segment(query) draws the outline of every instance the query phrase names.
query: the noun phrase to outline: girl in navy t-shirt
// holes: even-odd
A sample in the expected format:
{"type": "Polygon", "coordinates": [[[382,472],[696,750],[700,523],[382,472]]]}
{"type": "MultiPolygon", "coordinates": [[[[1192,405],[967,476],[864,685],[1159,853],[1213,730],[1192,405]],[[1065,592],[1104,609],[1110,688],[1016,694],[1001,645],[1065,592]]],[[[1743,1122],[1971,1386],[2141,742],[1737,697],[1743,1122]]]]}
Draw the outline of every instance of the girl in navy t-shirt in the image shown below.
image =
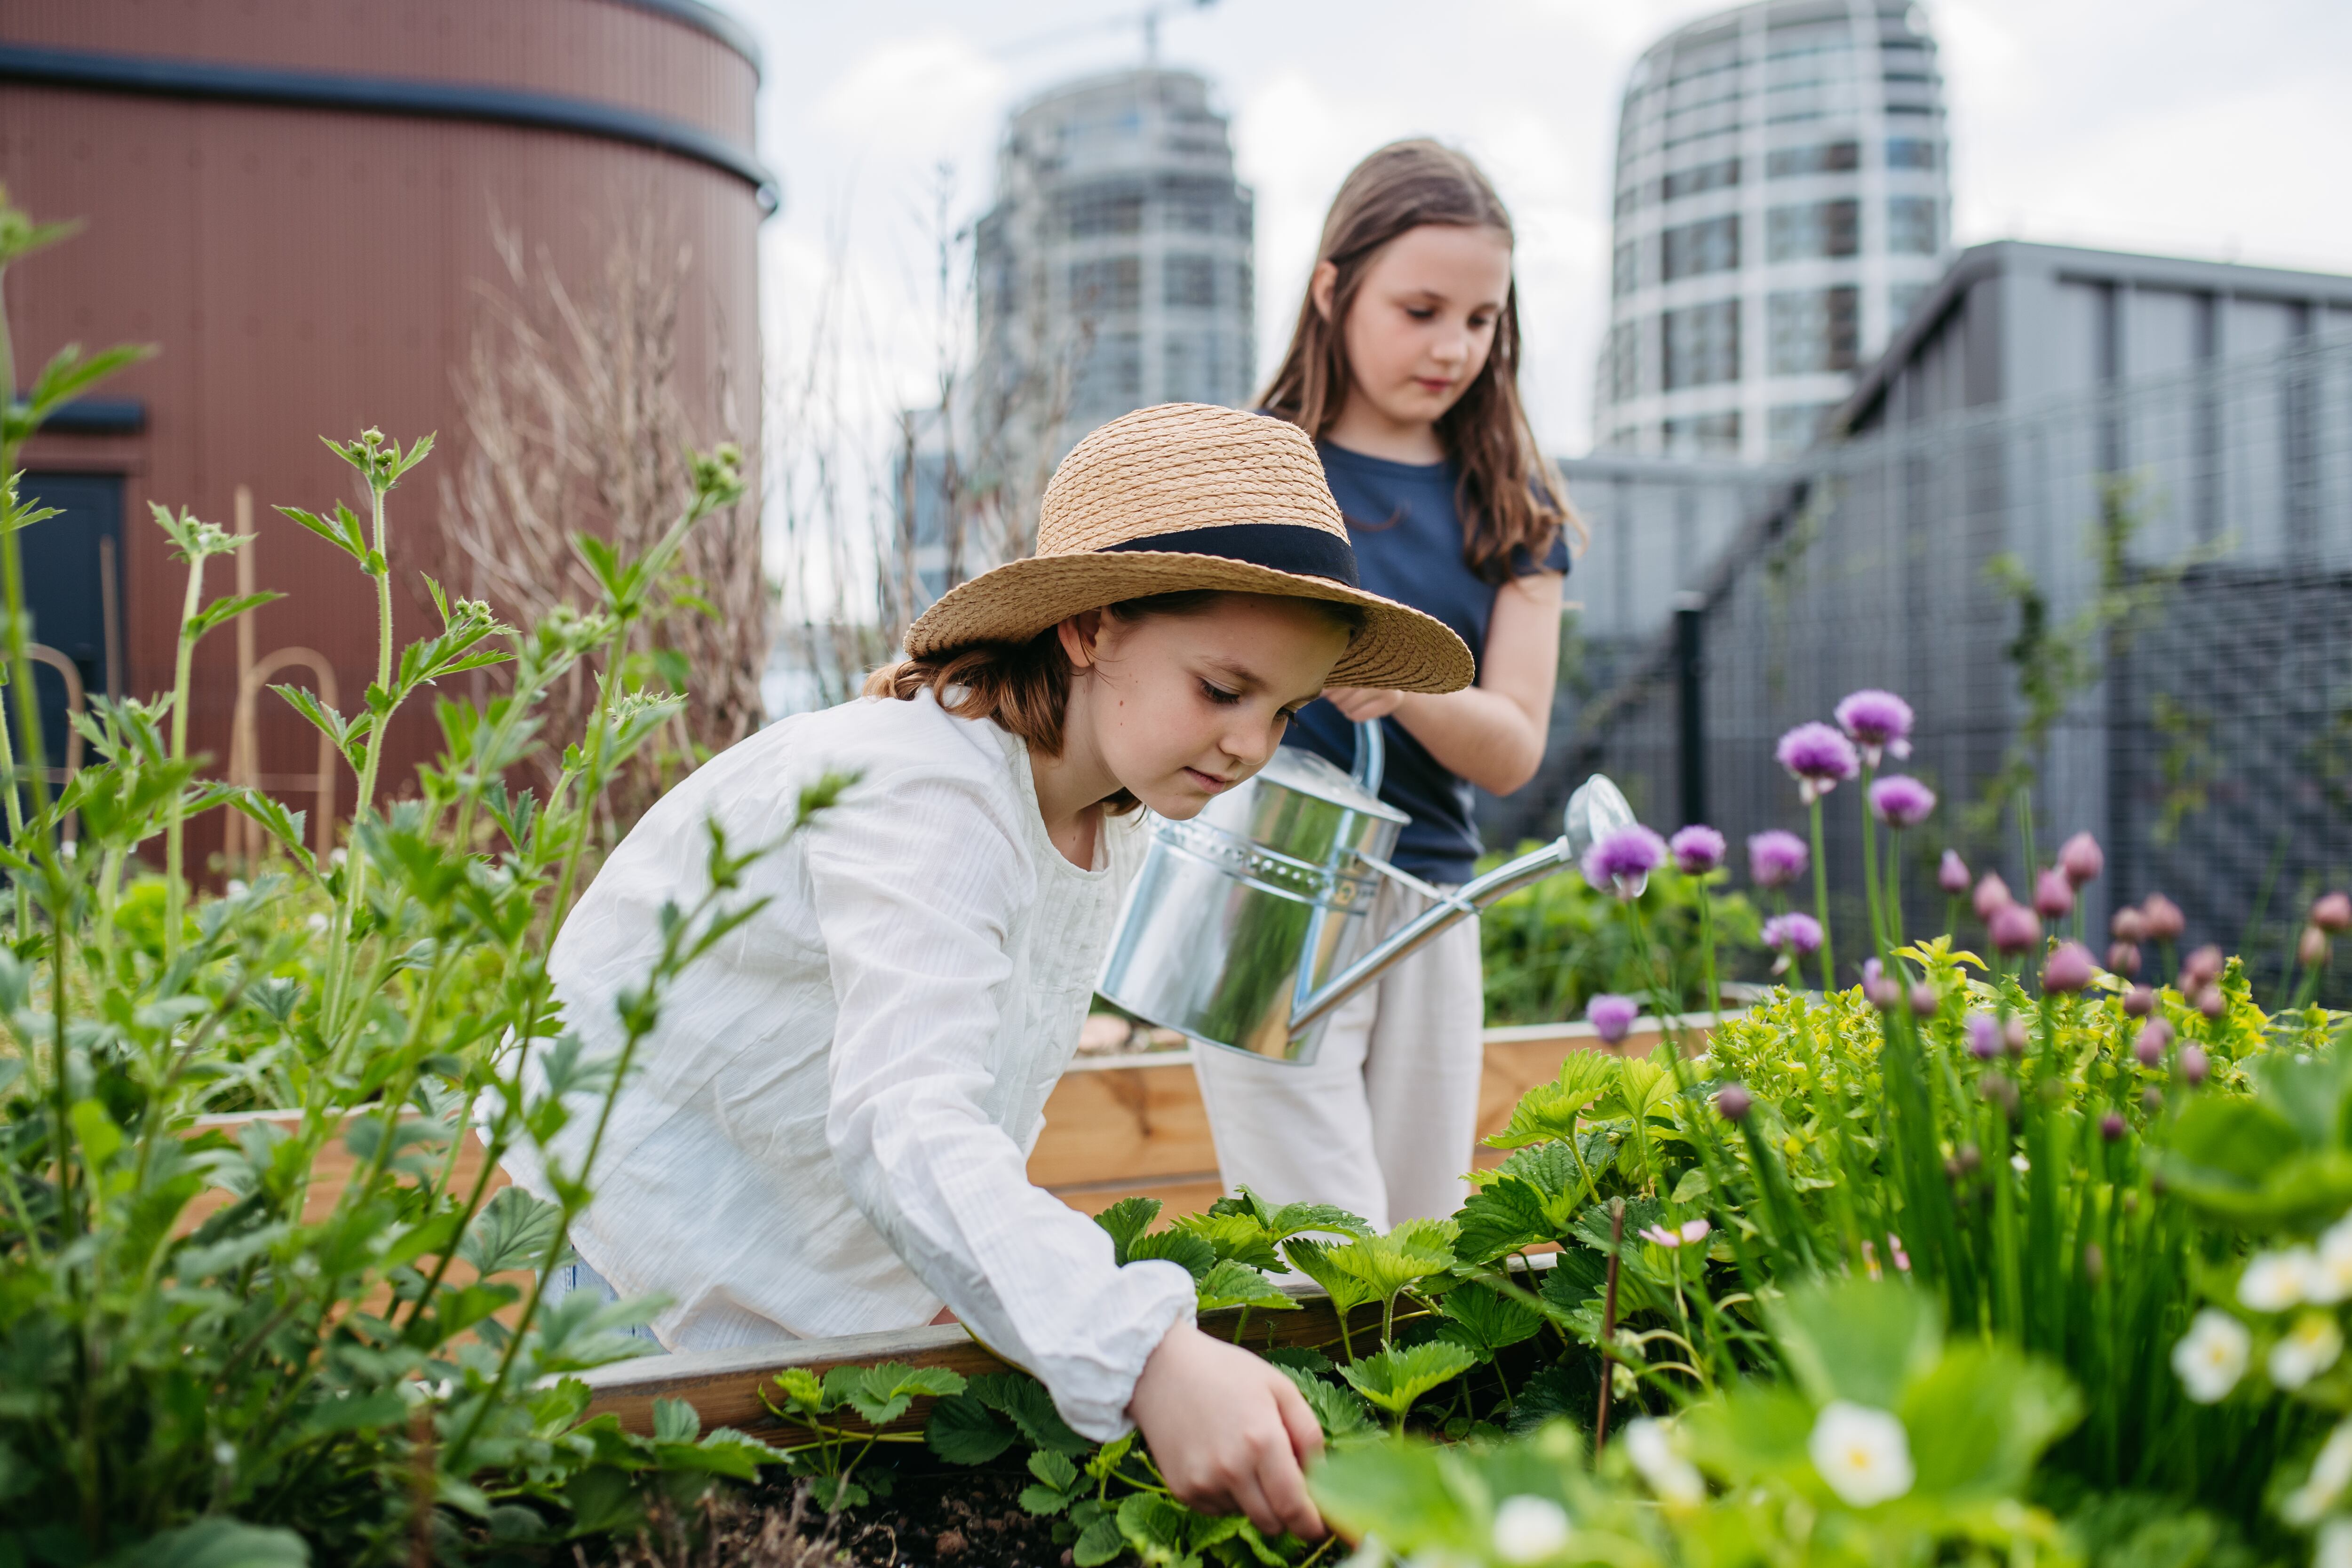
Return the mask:
{"type": "MultiPolygon", "coordinates": [[[[1430,141],[1404,141],[1375,152],[1348,176],[1331,207],[1292,342],[1261,404],[1315,437],[1367,587],[1444,620],[1479,658],[1476,684],[1444,697],[1337,689],[1302,712],[1285,739],[1349,766],[1356,720],[1382,720],[1388,747],[1382,798],[1411,816],[1393,858],[1397,867],[1442,890],[1466,881],[1481,846],[1471,818],[1472,785],[1507,795],[1530,781],[1543,757],[1556,673],[1569,532],[1583,533],[1527,424],[1516,384],[1520,348],[1508,214],[1469,158],[1430,141]]],[[[1338,1203],[1384,1228],[1409,1217],[1449,1215],[1466,1194],[1460,1175],[1471,1166],[1482,1056],[1483,992],[1477,921],[1459,923],[1336,1013],[1310,1067],[1204,1051],[1199,1068],[1225,1185],[1248,1184],[1270,1200],[1338,1203]]],[[[1372,910],[1376,937],[1427,908],[1427,895],[1389,883],[1372,910]]]]}

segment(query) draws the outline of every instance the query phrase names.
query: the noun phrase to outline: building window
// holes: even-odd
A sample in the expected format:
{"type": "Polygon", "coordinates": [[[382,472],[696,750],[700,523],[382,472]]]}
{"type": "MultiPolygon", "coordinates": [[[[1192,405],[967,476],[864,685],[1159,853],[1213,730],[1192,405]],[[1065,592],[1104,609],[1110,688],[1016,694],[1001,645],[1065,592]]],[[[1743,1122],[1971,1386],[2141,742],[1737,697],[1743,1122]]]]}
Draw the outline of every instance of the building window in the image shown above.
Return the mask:
{"type": "Polygon", "coordinates": [[[1790,455],[1805,449],[1817,440],[1828,417],[1840,405],[1833,403],[1806,403],[1778,405],[1769,410],[1767,437],[1769,455],[1777,457],[1790,455]]]}
{"type": "Polygon", "coordinates": [[[1852,198],[1775,207],[1768,214],[1768,258],[1772,261],[1854,256],[1859,250],[1859,203],[1852,198]]]}
{"type": "Polygon", "coordinates": [[[1648,388],[1643,372],[1643,323],[1626,322],[1612,327],[1607,343],[1605,377],[1608,401],[1620,404],[1640,395],[1648,388]]]}
{"type": "Polygon", "coordinates": [[[1134,187],[1117,184],[1097,184],[1068,192],[1063,195],[1063,212],[1067,234],[1074,238],[1141,232],[1144,203],[1141,192],[1134,187]]]}
{"type": "Polygon", "coordinates": [[[1891,324],[1898,330],[1907,322],[1920,302],[1934,286],[1924,282],[1894,286],[1889,291],[1891,324]]]}
{"type": "Polygon", "coordinates": [[[1769,369],[1774,376],[1850,371],[1857,363],[1859,345],[1859,289],[1851,285],[1815,289],[1776,291],[1768,297],[1769,369]]]}
{"type": "Polygon", "coordinates": [[[1888,205],[1888,249],[1895,253],[1935,255],[1940,247],[1938,201],[1934,197],[1899,196],[1890,198],[1888,205]]]}
{"type": "Polygon", "coordinates": [[[1176,308],[1208,308],[1216,304],[1215,259],[1208,256],[1171,254],[1162,260],[1164,304],[1176,308]]]}
{"type": "Polygon", "coordinates": [[[1630,216],[1638,208],[1641,198],[1641,188],[1638,184],[1627,187],[1618,192],[1615,198],[1614,216],[1619,220],[1630,216]]]}
{"type": "Polygon", "coordinates": [[[1767,156],[1767,178],[1780,178],[1818,174],[1853,171],[1859,167],[1859,143],[1847,140],[1810,146],[1772,150],[1767,156]]]}
{"type": "Polygon", "coordinates": [[[1740,184],[1740,159],[1735,157],[1705,163],[1666,174],[1662,183],[1662,198],[1668,201],[1717,189],[1732,187],[1740,184]]]}
{"type": "Polygon", "coordinates": [[[1740,446],[1740,415],[1737,410],[1703,416],[1664,419],[1661,429],[1667,455],[1736,457],[1740,446]]]}
{"type": "Polygon", "coordinates": [[[1738,380],[1740,372],[1739,300],[1730,300],[1662,313],[1664,387],[1666,391],[1738,380]]]}
{"type": "Polygon", "coordinates": [[[1140,306],[1141,273],[1140,258],[1128,256],[1080,261],[1071,265],[1069,282],[1070,303],[1073,312],[1082,317],[1117,311],[1132,311],[1140,306]]]}
{"type": "Polygon", "coordinates": [[[1225,384],[1226,344],[1223,334],[1213,331],[1171,333],[1164,342],[1164,384],[1161,395],[1168,401],[1225,405],[1234,399],[1225,384]]]}
{"type": "Polygon", "coordinates": [[[1155,188],[1159,210],[1158,225],[1170,231],[1211,234],[1248,231],[1234,188],[1230,183],[1193,178],[1170,178],[1160,181],[1155,188]]]}
{"type": "Polygon", "coordinates": [[[1091,426],[1139,406],[1142,400],[1141,339],[1135,331],[1096,334],[1079,363],[1072,394],[1073,413],[1078,422],[1091,426]]]}
{"type": "Polygon", "coordinates": [[[1738,217],[1734,214],[1668,229],[1663,232],[1663,276],[1667,281],[1707,273],[1737,269],[1739,266],[1738,217]]]}
{"type": "Polygon", "coordinates": [[[1634,291],[1641,284],[1639,263],[1639,241],[1626,241],[1615,246],[1612,268],[1612,297],[1622,297],[1634,291]]]}
{"type": "Polygon", "coordinates": [[[1934,170],[1937,165],[1937,145],[1934,141],[1917,138],[1893,138],[1886,142],[1886,166],[1890,169],[1934,170]]]}

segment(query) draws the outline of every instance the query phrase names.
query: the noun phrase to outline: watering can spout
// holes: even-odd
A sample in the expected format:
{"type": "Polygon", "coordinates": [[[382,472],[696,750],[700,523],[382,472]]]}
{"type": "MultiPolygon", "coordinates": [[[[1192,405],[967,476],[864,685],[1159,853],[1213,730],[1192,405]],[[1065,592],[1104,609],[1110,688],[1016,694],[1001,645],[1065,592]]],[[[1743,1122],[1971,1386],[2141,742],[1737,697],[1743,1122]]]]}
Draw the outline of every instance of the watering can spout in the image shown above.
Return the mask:
{"type": "MultiPolygon", "coordinates": [[[[1515,891],[1579,862],[1594,843],[1637,820],[1621,791],[1608,777],[1595,773],[1572,794],[1563,814],[1563,832],[1558,839],[1477,878],[1449,895],[1415,882],[1433,898],[1431,907],[1296,1005],[1289,1027],[1294,1038],[1316,1027],[1343,1003],[1449,928],[1515,891]]],[[[1406,879],[1396,868],[1381,864],[1377,868],[1391,877],[1406,879]]]]}

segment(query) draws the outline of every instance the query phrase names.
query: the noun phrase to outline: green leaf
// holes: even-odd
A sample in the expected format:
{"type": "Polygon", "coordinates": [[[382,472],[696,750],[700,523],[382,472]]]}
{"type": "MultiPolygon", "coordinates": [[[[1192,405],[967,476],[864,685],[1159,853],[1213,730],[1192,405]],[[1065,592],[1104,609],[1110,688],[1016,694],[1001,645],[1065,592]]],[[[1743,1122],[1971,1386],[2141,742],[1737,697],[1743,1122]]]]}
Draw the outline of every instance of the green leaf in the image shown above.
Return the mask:
{"type": "Polygon", "coordinates": [[[1073,1454],[1084,1453],[1095,1446],[1076,1433],[1062,1420],[1043,1384],[1025,1373],[986,1373],[971,1379],[966,1387],[992,1408],[1004,1415],[1033,1447],[1073,1454]]]}
{"type": "Polygon", "coordinates": [[[1907,1384],[1936,1363],[1943,1342],[1939,1299],[1901,1282],[1850,1280],[1799,1287],[1767,1307],[1767,1323],[1795,1380],[1816,1406],[1841,1399],[1878,1409],[1894,1409],[1907,1384]]]}
{"type": "Polygon", "coordinates": [[[1409,1348],[1390,1347],[1339,1368],[1342,1376],[1370,1403],[1400,1418],[1409,1412],[1414,1402],[1476,1364],[1476,1357],[1461,1344],[1435,1339],[1409,1348]]]}
{"type": "Polygon", "coordinates": [[[1217,1261],[1213,1247],[1201,1237],[1183,1231],[1172,1229],[1139,1235],[1125,1247],[1123,1263],[1161,1258],[1180,1264],[1198,1281],[1203,1279],[1217,1261]]]}
{"type": "Polygon", "coordinates": [[[1197,1281],[1198,1311],[1208,1311],[1241,1306],[1267,1310],[1297,1310],[1298,1304],[1258,1269],[1230,1260],[1217,1261],[1197,1281]]]}
{"type": "Polygon", "coordinates": [[[1297,1387],[1328,1437],[1335,1440],[1360,1436],[1375,1431],[1360,1398],[1352,1393],[1297,1367],[1276,1363],[1278,1369],[1297,1387]]]}
{"type": "Polygon", "coordinates": [[[226,803],[263,826],[279,845],[307,873],[316,874],[315,858],[304,841],[306,814],[291,811],[281,803],[251,788],[239,788],[226,803]]]}
{"type": "Polygon", "coordinates": [[[1459,1212],[1460,1229],[1455,1247],[1461,1262],[1483,1265],[1525,1247],[1558,1239],[1540,1192],[1517,1177],[1507,1176],[1492,1182],[1472,1194],[1459,1212]]]}
{"type": "Polygon", "coordinates": [[[1115,1511],[1106,1511],[1087,1524],[1071,1548],[1072,1559],[1076,1568],[1098,1568],[1114,1562],[1127,1552],[1127,1543],[1115,1511]]]}
{"type": "Polygon", "coordinates": [[[1541,1328],[1543,1319],[1534,1309],[1484,1284],[1470,1281],[1446,1293],[1438,1302],[1439,1310],[1469,1338],[1469,1346],[1488,1360],[1498,1351],[1535,1336],[1541,1328]]]}
{"type": "Polygon", "coordinates": [[[933,1408],[925,1428],[926,1443],[935,1454],[950,1463],[972,1467],[991,1462],[1010,1448],[1019,1436],[1013,1425],[976,1394],[970,1392],[940,1399],[933,1408]]]}
{"type": "Polygon", "coordinates": [[[1487,1146],[1504,1150],[1576,1137],[1580,1116],[1614,1085],[1615,1059],[1597,1051],[1571,1052],[1563,1064],[1559,1080],[1532,1087],[1516,1104],[1507,1128],[1483,1140],[1487,1146]]]}
{"type": "Polygon", "coordinates": [[[162,1533],[123,1549],[104,1561],[107,1568],[308,1568],[310,1559],[307,1544],[291,1531],[253,1526],[233,1519],[215,1517],[162,1533]]]}
{"type": "Polygon", "coordinates": [[[485,1277],[537,1265],[545,1256],[562,1221],[562,1205],[539,1199],[517,1185],[500,1189],[481,1208],[458,1247],[458,1255],[485,1277]]]}
{"type": "Polygon", "coordinates": [[[967,1385],[963,1375],[945,1368],[914,1368],[896,1362],[866,1366],[836,1366],[827,1373],[824,1384],[827,1409],[846,1404],[872,1426],[882,1427],[904,1415],[917,1395],[943,1396],[962,1394],[967,1385]]]}
{"type": "Polygon", "coordinates": [[[1211,1247],[1218,1262],[1234,1261],[1256,1270],[1286,1271],[1268,1229],[1255,1214],[1230,1211],[1220,1213],[1213,1211],[1182,1215],[1173,1222],[1173,1228],[1199,1237],[1211,1247]]]}
{"type": "Polygon", "coordinates": [[[786,1400],[798,1413],[810,1417],[822,1415],[828,1407],[823,1384],[815,1374],[804,1368],[792,1367],[778,1373],[772,1381],[786,1400]]]}
{"type": "Polygon", "coordinates": [[[1114,1242],[1116,1261],[1122,1265],[1129,1260],[1129,1248],[1158,1215],[1162,1206],[1159,1199],[1132,1195],[1110,1205],[1094,1216],[1096,1223],[1110,1235],[1114,1242]]]}
{"type": "Polygon", "coordinates": [[[1992,1502],[2025,1492],[2035,1464],[2049,1445],[2074,1425],[2082,1414],[2082,1400],[2063,1373],[2047,1363],[2030,1360],[2005,1345],[1965,1341],[1953,1346],[1932,1369],[1913,1380],[1895,1410],[1906,1425],[1921,1496],[1941,1496],[1957,1502],[1992,1502]]]}
{"type": "Polygon", "coordinates": [[[1038,1483],[1025,1488],[1018,1498],[1022,1508],[1034,1515],[1049,1516],[1067,1510],[1079,1495],[1079,1470],[1067,1456],[1055,1451],[1038,1451],[1029,1457],[1028,1468],[1038,1483]]]}
{"type": "Polygon", "coordinates": [[[219,599],[204,608],[184,625],[181,635],[183,640],[191,643],[198,641],[211,630],[249,611],[288,596],[280,592],[266,591],[219,599]]]}

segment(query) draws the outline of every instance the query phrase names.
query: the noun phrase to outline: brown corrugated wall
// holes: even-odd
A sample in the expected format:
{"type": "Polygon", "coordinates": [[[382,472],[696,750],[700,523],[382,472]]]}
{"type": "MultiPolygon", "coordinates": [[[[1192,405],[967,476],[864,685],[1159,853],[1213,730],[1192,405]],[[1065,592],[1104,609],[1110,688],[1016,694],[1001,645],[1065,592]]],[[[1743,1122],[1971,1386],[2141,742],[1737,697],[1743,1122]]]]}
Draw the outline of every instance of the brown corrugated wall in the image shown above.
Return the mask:
{"type": "MultiPolygon", "coordinates": [[[[25,466],[124,474],[124,690],[140,695],[169,688],[183,573],[146,515],[150,500],[228,523],[238,484],[256,495],[257,584],[292,596],[256,613],[258,650],[308,644],[332,658],[348,712],[373,671],[375,612],[369,586],[344,557],[268,509],[354,500],[349,473],[319,442],[373,425],[403,439],[437,430],[442,449],[391,499],[395,619],[403,641],[427,626],[415,574],[442,567],[435,471],[453,465],[465,440],[452,382],[481,310],[479,285],[505,280],[490,238],[494,216],[583,285],[597,276],[622,218],[649,210],[695,261],[680,324],[680,386],[698,427],[717,430],[722,378],[741,420],[760,406],[755,237],[763,212],[749,181],[709,163],[602,136],[491,123],[67,88],[0,80],[0,180],[37,217],[83,219],[81,235],[11,269],[7,300],[21,366],[36,364],[66,342],[152,342],[161,353],[102,389],[145,405],[141,435],[37,437],[25,466]]],[[[12,0],[0,9],[0,45],[507,87],[617,105],[711,132],[750,154],[756,77],[753,64],[707,30],[620,0],[407,0],[397,5],[322,0],[12,0]]],[[[191,742],[225,762],[235,682],[234,637],[224,629],[199,648],[191,742]]],[[[265,773],[307,773],[313,734],[268,697],[258,736],[265,773]]],[[[396,795],[432,740],[421,710],[397,730],[384,775],[396,795]]],[[[215,590],[227,591],[231,568],[216,561],[215,590]]]]}

